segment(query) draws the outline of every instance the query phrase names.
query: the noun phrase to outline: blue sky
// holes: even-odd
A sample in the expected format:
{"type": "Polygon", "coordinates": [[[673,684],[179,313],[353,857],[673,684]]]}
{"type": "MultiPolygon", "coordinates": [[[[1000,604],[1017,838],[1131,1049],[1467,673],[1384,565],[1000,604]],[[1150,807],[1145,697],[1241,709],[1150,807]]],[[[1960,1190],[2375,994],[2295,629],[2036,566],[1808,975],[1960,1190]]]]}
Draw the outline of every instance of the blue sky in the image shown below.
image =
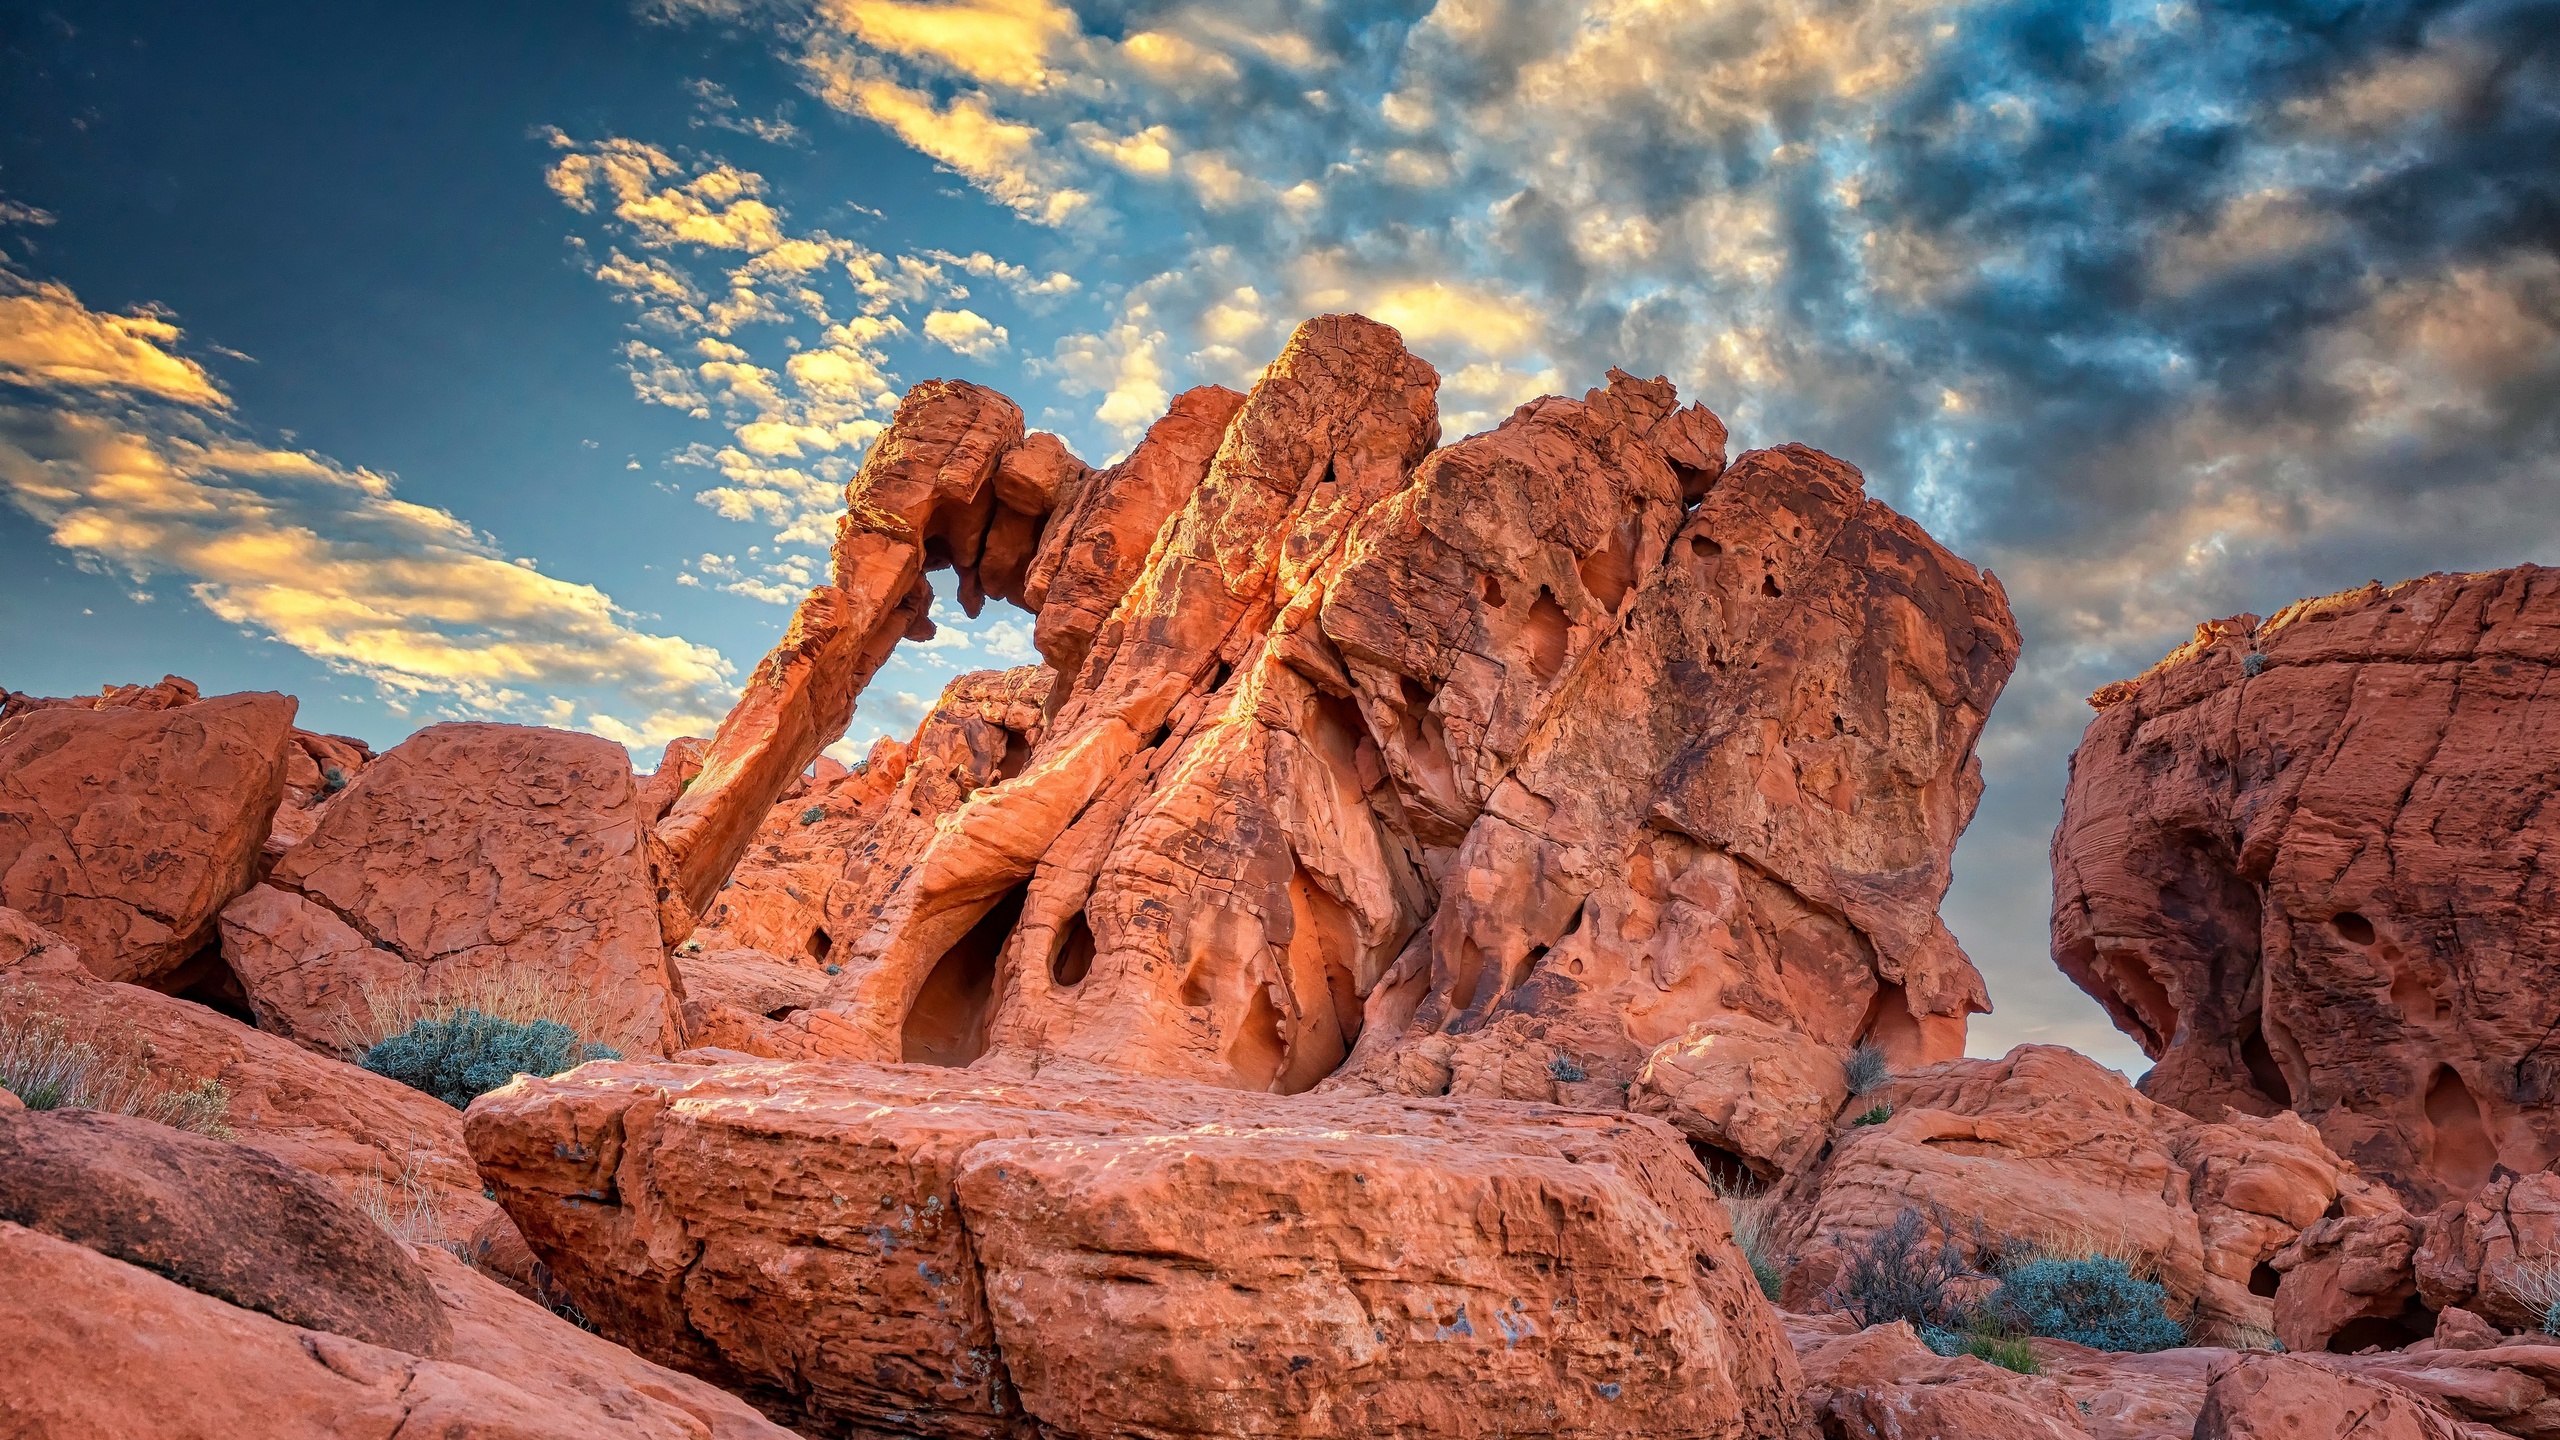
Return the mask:
{"type": "MultiPolygon", "coordinates": [[[[1946,909],[2002,1010],[1975,1025],[1978,1052],[2034,1037],[2139,1061],[2045,959],[2045,846],[2088,691],[2154,661],[2200,620],[2426,570],[2560,562],[2560,8],[2553,5],[1847,0],[1066,4],[1059,0],[654,0],[527,6],[12,7],[0,39],[0,684],[52,694],[181,672],[210,689],[281,688],[302,696],[306,724],[389,743],[426,721],[461,715],[577,724],[635,746],[705,729],[818,574],[840,483],[905,384],[949,374],[993,383],[1099,463],[1187,385],[1248,380],[1305,314],[1356,308],[1395,324],[1441,369],[1451,439],[1541,392],[1586,388],[1611,364],[1671,377],[1753,444],[1803,439],[1862,465],[1871,490],[2004,579],[2028,643],[1983,749],[1990,786],[1946,909]]],[[[934,648],[908,647],[863,702],[850,741],[907,730],[950,672],[1029,659],[1026,616],[945,612],[934,648]]]]}

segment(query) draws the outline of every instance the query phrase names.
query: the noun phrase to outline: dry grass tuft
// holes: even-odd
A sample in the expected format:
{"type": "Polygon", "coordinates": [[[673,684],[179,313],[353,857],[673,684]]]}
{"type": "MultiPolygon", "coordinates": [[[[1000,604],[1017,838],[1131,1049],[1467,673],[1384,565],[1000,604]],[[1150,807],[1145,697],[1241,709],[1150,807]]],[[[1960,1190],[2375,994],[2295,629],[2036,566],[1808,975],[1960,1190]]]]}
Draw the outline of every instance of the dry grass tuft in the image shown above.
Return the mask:
{"type": "Polygon", "coordinates": [[[600,1024],[593,995],[563,987],[528,968],[509,968],[484,973],[430,990],[412,973],[389,985],[362,987],[363,1014],[341,1025],[338,1038],[342,1053],[357,1057],[382,1041],[405,1032],[422,1020],[447,1022],[466,1009],[523,1026],[545,1019],[562,1024],[582,1038],[596,1035],[600,1024]]]}
{"type": "Polygon", "coordinates": [[[62,1018],[9,1003],[16,998],[0,988],[0,1087],[14,1093],[30,1110],[83,1109],[135,1116],[214,1138],[230,1138],[228,1089],[211,1077],[175,1085],[165,1081],[148,1065],[149,1044],[132,1035],[74,1040],[62,1018]]]}

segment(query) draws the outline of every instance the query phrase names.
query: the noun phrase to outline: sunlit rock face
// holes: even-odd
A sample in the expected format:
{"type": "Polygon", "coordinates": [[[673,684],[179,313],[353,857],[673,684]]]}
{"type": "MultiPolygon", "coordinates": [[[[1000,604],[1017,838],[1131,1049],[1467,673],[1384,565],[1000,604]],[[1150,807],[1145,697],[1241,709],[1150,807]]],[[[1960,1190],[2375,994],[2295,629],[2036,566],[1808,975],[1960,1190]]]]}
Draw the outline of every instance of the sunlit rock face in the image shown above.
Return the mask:
{"type": "Polygon", "coordinates": [[[2549,679],[2560,658],[2560,571],[2530,566],[2489,574],[2439,575],[2299,602],[2267,621],[2244,615],[2200,626],[2195,639],[2136,680],[2106,687],[2078,752],[2054,845],[2054,957],[2156,1061],[2143,1090],[2199,1117],[2298,1110],[2337,1151],[2422,1205],[2477,1193],[2498,1171],[2536,1172],[2560,1155],[2560,1122],[2550,1104],[2560,1069],[2551,1041],[2560,1017],[2551,957],[2560,953],[2560,901],[2551,856],[2559,839],[2560,696],[2549,679]]]}
{"type": "Polygon", "coordinates": [[[972,1065],[1020,1074],[1063,1059],[1246,1090],[1468,1095],[1618,1106],[1649,1055],[1717,1017],[1744,1017],[1835,1051],[1872,1039],[1905,1066],[1960,1055],[1967,1015],[1988,1009],[1980,978],[1935,915],[1952,849],[1981,792],[1974,742],[2018,652],[2000,586],[1864,493],[1855,468],[1799,445],[1727,458],[1724,425],[1667,384],[1619,374],[1582,398],[1533,401],[1495,430],[1440,446],[1434,372],[1388,327],[1351,315],[1306,322],[1249,393],[1190,391],[1119,465],[1091,471],[992,392],[938,383],[914,391],[852,484],[834,584],[813,597],[795,636],[846,623],[863,632],[847,669],[822,645],[778,649],[656,833],[665,931],[828,970],[825,996],[746,1025],[760,1054],[972,1065]],[[926,568],[956,568],[965,604],[992,595],[1032,608],[1044,666],[961,678],[911,744],[887,746],[857,775],[803,774],[850,715],[852,689],[918,621],[926,568]],[[745,857],[735,868],[692,860],[730,834],[745,857]]]}

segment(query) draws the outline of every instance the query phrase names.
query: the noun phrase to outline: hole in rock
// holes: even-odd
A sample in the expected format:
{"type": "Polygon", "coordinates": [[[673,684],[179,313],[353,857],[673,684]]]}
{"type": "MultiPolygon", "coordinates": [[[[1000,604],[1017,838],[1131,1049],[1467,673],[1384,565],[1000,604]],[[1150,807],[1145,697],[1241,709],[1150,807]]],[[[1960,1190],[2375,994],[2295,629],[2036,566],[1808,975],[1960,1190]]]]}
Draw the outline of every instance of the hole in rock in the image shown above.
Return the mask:
{"type": "Polygon", "coordinates": [[[832,946],[831,936],[823,927],[813,928],[809,938],[807,948],[811,958],[822,965],[828,960],[832,946]]]}
{"type": "Polygon", "coordinates": [[[1268,1090],[1280,1079],[1287,1060],[1287,1045],[1282,1033],[1280,1012],[1273,1002],[1267,985],[1254,983],[1242,1023],[1228,1050],[1228,1063],[1248,1088],[1268,1090]]]}
{"type": "Polygon", "coordinates": [[[2391,998],[2404,1017],[2414,1023],[2429,1023],[2439,1018],[2441,1007],[2433,990],[2424,977],[2412,969],[2402,968],[2395,970],[2390,991],[2391,998]]]}
{"type": "Polygon", "coordinates": [[[1523,632],[1533,669],[1542,682],[1552,682],[1561,672],[1568,652],[1570,621],[1550,591],[1542,585],[1531,607],[1523,632]]]}
{"type": "Polygon", "coordinates": [[[1689,545],[1692,554],[1701,558],[1713,557],[1723,553],[1720,544],[1709,536],[1697,535],[1690,538],[1689,545]]]}
{"type": "Polygon", "coordinates": [[[1505,602],[1503,589],[1497,577],[1489,573],[1481,577],[1480,589],[1483,601],[1488,607],[1501,608],[1505,602]]]}
{"type": "Polygon", "coordinates": [[[2436,1318],[2413,1298],[2399,1314],[2391,1316],[2364,1316],[2346,1322],[2329,1340],[2325,1348],[2329,1353],[2351,1355],[2376,1346],[2386,1350],[2396,1350],[2432,1336],[2436,1318]]]}
{"type": "Polygon", "coordinates": [[[2423,1103],[2431,1130],[2429,1168],[2443,1183],[2466,1194],[2486,1184],[2498,1162],[2497,1150],[2475,1095],[2451,1066],[2440,1066],[2430,1083],[2423,1103]]]}
{"type": "Polygon", "coordinates": [[[2373,944],[2376,938],[2376,930],[2370,920],[2358,913],[2349,911],[2336,914],[2331,922],[2336,933],[2350,944],[2365,946],[2373,944]]]}
{"type": "Polygon", "coordinates": [[[1510,988],[1516,989],[1526,984],[1549,952],[1549,946],[1539,944],[1526,952],[1514,966],[1510,979],[1510,988]]]}
{"type": "Polygon", "coordinates": [[[1898,1069],[1924,1064],[1925,1044],[1920,1023],[1910,1010],[1904,986],[1886,980],[1879,984],[1860,1029],[1859,1039],[1875,1043],[1883,1052],[1889,1064],[1898,1069]]]}
{"type": "Polygon", "coordinates": [[[2252,1295],[2264,1298],[2273,1298],[2280,1287],[2281,1275],[2271,1264],[2261,1261],[2254,1266],[2249,1279],[2247,1288],[2252,1295]]]}
{"type": "Polygon", "coordinates": [[[1636,520],[1631,517],[1614,529],[1601,550],[1577,560],[1577,571],[1585,589],[1607,611],[1614,613],[1636,579],[1636,520]]]}
{"type": "Polygon", "coordinates": [[[1007,729],[1005,747],[997,765],[996,778],[998,782],[1007,781],[1020,775],[1027,766],[1031,750],[1024,736],[1019,732],[1007,729]]]}
{"type": "Polygon", "coordinates": [[[1095,940],[1084,913],[1079,911],[1069,919],[1063,943],[1051,961],[1050,976],[1052,983],[1060,987],[1070,988],[1079,984],[1089,975],[1096,952],[1095,940]]]}
{"type": "Polygon", "coordinates": [[[1773,576],[1764,575],[1760,588],[1763,595],[1773,598],[1780,598],[1782,593],[1775,581],[1773,576]]]}
{"type": "Polygon", "coordinates": [[[1761,1183],[1760,1177],[1745,1158],[1737,1153],[1709,1142],[1692,1138],[1688,1142],[1689,1148],[1721,1190],[1746,1192],[1757,1189],[1761,1183]]]}
{"type": "Polygon", "coordinates": [[[1675,463],[1672,468],[1679,483],[1684,508],[1694,508],[1713,487],[1719,476],[1699,468],[1675,463]]]}
{"type": "Polygon", "coordinates": [[[2264,1096],[2282,1108],[2291,1109],[2293,1103],[2291,1086],[2266,1039],[2259,1018],[2252,1015],[2247,1021],[2240,1043],[2241,1058],[2255,1088],[2264,1096]]]}
{"type": "Polygon", "coordinates": [[[965,1067],[985,1051],[997,962],[1005,942],[1021,912],[1027,887],[1018,886],[997,902],[969,931],[940,958],[910,1009],[902,1030],[902,1058],[905,1062],[965,1067]]]}
{"type": "Polygon", "coordinates": [[[802,1007],[791,1005],[785,1005],[765,1013],[765,1018],[770,1021],[779,1022],[786,1021],[802,1007]]]}
{"type": "Polygon", "coordinates": [[[257,1024],[244,987],[222,954],[218,940],[205,944],[174,970],[150,982],[150,988],[209,1008],[253,1027],[257,1024]]]}

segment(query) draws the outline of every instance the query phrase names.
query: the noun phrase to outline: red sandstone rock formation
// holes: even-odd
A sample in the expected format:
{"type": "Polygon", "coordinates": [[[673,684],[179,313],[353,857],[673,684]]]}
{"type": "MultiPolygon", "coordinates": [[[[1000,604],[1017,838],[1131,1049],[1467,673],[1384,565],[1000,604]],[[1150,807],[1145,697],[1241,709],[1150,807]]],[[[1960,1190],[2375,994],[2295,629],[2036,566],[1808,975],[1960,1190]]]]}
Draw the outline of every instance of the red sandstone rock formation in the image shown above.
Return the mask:
{"type": "MultiPolygon", "coordinates": [[[[1792,1176],[1777,1197],[1772,1238],[1791,1258],[1783,1292],[1790,1305],[1815,1306],[1838,1275],[1844,1254],[1893,1222],[1906,1206],[1936,1207],[1968,1249],[1976,1219],[1985,1239],[2122,1255],[2158,1277],[2174,1314],[2210,1338],[2272,1332],[2283,1306],[2271,1260],[2348,1194],[2361,1204],[2370,1190],[2299,1120],[2235,1115],[2208,1125],[2144,1098],[2115,1073],[2059,1047],[2021,1046],[2002,1059],[1951,1061],[1905,1074],[1852,1102],[1889,1112],[1879,1123],[1841,1124],[1819,1163],[1792,1176]]],[[[2396,1210],[2384,1196],[2372,1196],[2371,1208],[2396,1210]]]]}
{"type": "Polygon", "coordinates": [[[484,1095],[465,1120],[475,1155],[535,1251],[605,1334],[755,1399],[777,1418],[824,1432],[1005,1435],[1030,1422],[1052,1435],[1650,1434],[1725,1437],[1786,1435],[1795,1413],[1793,1364],[1697,1166],[1672,1133],[1650,1120],[1498,1104],[1310,1097],[1285,1106],[1212,1088],[1121,1079],[1072,1065],[1025,1083],[931,1067],[738,1062],[598,1065],[484,1095]]]}
{"type": "Polygon", "coordinates": [[[693,1378],[651,1364],[512,1294],[433,1247],[414,1252],[449,1322],[450,1338],[433,1356],[389,1348],[237,1306],[74,1242],[0,1221],[0,1323],[12,1337],[9,1364],[0,1365],[0,1417],[11,1433],[35,1436],[183,1436],[217,1440],[388,1440],[428,1434],[491,1440],[606,1435],[654,1440],[791,1440],[741,1401],[693,1378]]]}
{"type": "MultiPolygon", "coordinates": [[[[830,882],[822,923],[799,940],[825,845],[768,845],[734,877],[724,944],[825,956],[842,970],[824,1004],[785,1017],[801,1053],[1032,1068],[1060,1058],[1247,1089],[1483,1095],[1615,1105],[1650,1051],[1715,1016],[1746,1016],[1835,1049],[1872,1037],[1904,1064],[1960,1054],[1965,1014],[1987,1008],[1979,979],[1934,915],[1950,851],[1980,791],[1972,744],[2017,651],[1999,588],[1861,492],[1856,471],[1800,446],[1725,463],[1723,426],[1660,383],[1619,375],[1581,401],[1537,401],[1500,428],[1436,452],[1435,378],[1387,328],[1352,316],[1304,326],[1249,396],[1192,391],[1123,464],[1069,485],[1022,587],[1054,678],[1024,679],[1003,727],[1021,752],[963,775],[927,804],[889,804],[830,882]]],[[[955,693],[954,715],[992,703],[955,693]]]]}
{"type": "Polygon", "coordinates": [[[147,1049],[153,1075],[176,1089],[207,1079],[222,1083],[230,1098],[226,1120],[236,1139],[330,1182],[352,1198],[381,1197],[418,1213],[426,1240],[462,1240],[495,1214],[463,1143],[460,1116],[439,1100],[352,1065],[320,1056],[189,1001],[95,977],[67,944],[9,909],[0,909],[0,1022],[22,1027],[58,1021],[68,1036],[119,1056],[147,1049]]]}
{"type": "Polygon", "coordinates": [[[681,1047],[681,1013],[656,926],[636,795],[626,752],[600,737],[523,726],[448,724],[426,728],[372,764],[333,802],[311,837],[284,854],[269,877],[222,911],[223,949],[264,1029],[333,1054],[366,1011],[366,991],[411,986],[431,996],[494,974],[517,973],[586,999],[593,1019],[586,1038],[626,1050],[664,1053],[681,1047]]]}
{"type": "Polygon", "coordinates": [[[113,700],[38,704],[0,722],[0,902],[61,933],[99,975],[115,980],[156,981],[178,970],[214,939],[215,917],[251,880],[287,781],[295,701],[279,694],[243,694],[196,702],[193,686],[172,679],[136,705],[113,700]]]}
{"type": "Polygon", "coordinates": [[[2545,681],[2560,658],[2560,572],[2529,566],[2499,573],[2436,576],[2301,602],[2263,623],[2251,615],[2215,622],[2138,680],[2107,687],[2077,755],[2054,848],[2054,957],[2156,1061],[2144,1091],[2197,1115],[2298,1110],[2343,1154],[2422,1204],[2476,1192],[2497,1170],[2538,1171],[2560,1155],[2560,1054],[2550,1045],[2560,1013],[2550,956],[2560,955],[2560,902],[2548,857],[2560,837],[2551,754],[2560,747],[2560,700],[2545,681]]]}
{"type": "Polygon", "coordinates": [[[1024,516],[1008,503],[1053,499],[1076,464],[1052,438],[1042,449],[1046,465],[1016,462],[1016,479],[998,491],[998,465],[1025,441],[1020,410],[1003,396],[966,382],[932,380],[911,390],[847,488],[848,509],[833,545],[834,581],[804,600],[781,644],[760,664],[700,760],[700,771],[657,827],[654,838],[666,941],[681,941],[711,901],[778,796],[845,727],[860,692],[900,638],[931,637],[926,569],[949,565],[959,572],[963,604],[973,616],[981,603],[981,568],[992,533],[1003,534],[999,565],[1025,566],[1044,514],[1024,516]]]}

